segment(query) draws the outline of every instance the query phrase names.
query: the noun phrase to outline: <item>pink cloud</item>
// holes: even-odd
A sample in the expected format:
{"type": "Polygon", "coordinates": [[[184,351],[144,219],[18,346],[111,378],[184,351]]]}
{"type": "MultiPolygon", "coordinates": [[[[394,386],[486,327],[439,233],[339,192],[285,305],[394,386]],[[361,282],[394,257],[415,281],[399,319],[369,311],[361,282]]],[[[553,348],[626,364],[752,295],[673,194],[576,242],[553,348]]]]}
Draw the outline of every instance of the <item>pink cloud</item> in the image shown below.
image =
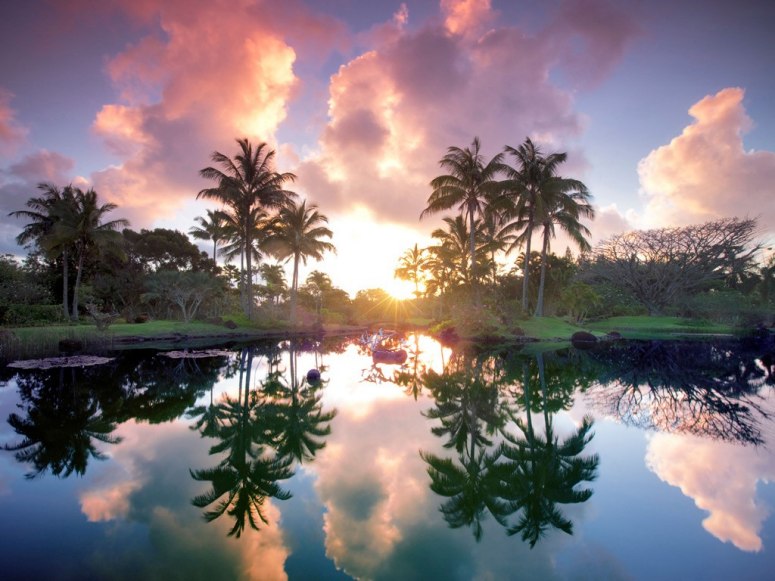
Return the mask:
{"type": "Polygon", "coordinates": [[[769,517],[769,511],[756,495],[757,482],[775,480],[775,458],[771,451],[700,439],[695,437],[659,434],[650,441],[646,461],[649,468],[666,483],[679,487],[683,494],[693,499],[697,507],[710,513],[702,522],[704,529],[723,542],[730,542],[741,550],[757,552],[764,548],[760,534],[764,521],[769,517]]]}
{"type": "Polygon", "coordinates": [[[753,125],[743,106],[744,90],[740,88],[728,88],[705,97],[688,110],[694,121],[669,143],[653,151],[640,162],[638,169],[641,184],[647,200],[645,220],[650,225],[681,225],[706,221],[723,217],[760,217],[760,224],[771,231],[775,222],[775,208],[772,185],[775,180],[775,152],[745,150],[742,137],[753,125]]]}
{"type": "MultiPolygon", "coordinates": [[[[571,20],[560,14],[553,25],[534,35],[523,29],[497,26],[497,14],[486,0],[445,0],[440,7],[444,27],[430,24],[412,32],[395,25],[391,35],[374,35],[372,49],[342,66],[330,81],[329,120],[321,135],[319,151],[307,157],[297,170],[299,185],[323,208],[344,214],[364,205],[381,220],[416,225],[430,192],[428,182],[440,172],[438,162],[450,145],[466,147],[479,135],[486,155],[496,154],[506,144],[516,145],[530,134],[551,148],[568,149],[567,143],[577,138],[583,130],[583,120],[574,110],[573,95],[551,81],[551,70],[560,65],[572,41],[560,34],[560,30],[585,37],[594,34],[591,23],[584,21],[575,29],[571,20]]],[[[600,76],[615,64],[635,30],[624,14],[601,2],[590,3],[599,15],[611,14],[614,21],[623,23],[617,35],[610,33],[596,43],[582,43],[574,56],[594,62],[600,76]]]]}
{"type": "Polygon", "coordinates": [[[10,103],[13,96],[10,92],[0,87],[0,153],[7,154],[11,154],[23,142],[27,132],[26,128],[19,124],[15,117],[15,111],[10,107],[10,103]]]}
{"type": "Polygon", "coordinates": [[[198,176],[198,170],[209,164],[211,151],[218,150],[230,155],[236,149],[234,138],[245,136],[252,140],[273,142],[276,130],[287,114],[287,105],[297,89],[298,81],[292,69],[296,54],[276,30],[271,29],[256,6],[221,2],[191,2],[140,3],[120,3],[120,7],[145,24],[148,33],[108,62],[106,69],[124,103],[105,104],[95,118],[93,129],[106,143],[111,150],[125,158],[123,164],[94,173],[94,187],[109,200],[119,204],[137,228],[147,226],[154,220],[172,215],[206,185],[198,176]]]}

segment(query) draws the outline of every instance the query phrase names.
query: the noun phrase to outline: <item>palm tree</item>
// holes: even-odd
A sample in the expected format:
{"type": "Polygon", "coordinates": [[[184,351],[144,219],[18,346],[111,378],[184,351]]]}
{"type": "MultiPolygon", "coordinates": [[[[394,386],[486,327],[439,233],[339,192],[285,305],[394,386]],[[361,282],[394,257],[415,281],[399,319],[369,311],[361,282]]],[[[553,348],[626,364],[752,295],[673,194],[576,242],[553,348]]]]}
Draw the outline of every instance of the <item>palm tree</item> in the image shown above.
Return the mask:
{"type": "Polygon", "coordinates": [[[189,228],[189,234],[195,238],[201,240],[213,240],[213,262],[216,263],[217,249],[218,242],[225,239],[227,234],[227,229],[225,223],[226,218],[223,212],[210,210],[206,210],[207,217],[196,216],[195,221],[200,225],[189,228]]]}
{"type": "Polygon", "coordinates": [[[579,218],[594,218],[594,210],[590,203],[591,196],[583,183],[577,180],[557,177],[553,177],[548,180],[546,189],[550,194],[550,199],[541,220],[543,240],[541,255],[541,269],[537,303],[535,315],[540,318],[543,314],[543,304],[547,258],[551,238],[555,237],[555,226],[559,226],[578,246],[582,252],[591,250],[591,246],[585,237],[590,235],[590,230],[580,223],[579,218]]]}
{"type": "Polygon", "coordinates": [[[474,269],[476,259],[475,236],[476,229],[475,222],[476,217],[483,215],[486,208],[500,190],[501,184],[495,178],[498,173],[504,170],[502,162],[503,154],[499,153],[487,163],[481,154],[479,137],[475,137],[470,148],[449,147],[447,153],[440,161],[440,166],[450,172],[433,179],[430,184],[433,190],[428,199],[426,209],[421,213],[420,218],[457,206],[462,215],[466,216],[469,226],[469,233],[470,281],[475,282],[474,269]]]}
{"type": "Polygon", "coordinates": [[[103,222],[103,216],[119,207],[111,202],[99,206],[97,194],[92,188],[84,192],[78,188],[73,188],[73,203],[67,202],[53,205],[54,222],[49,234],[43,238],[44,249],[49,251],[69,245],[73,247],[77,259],[76,278],[74,286],[71,317],[74,321],[78,319],[78,306],[79,292],[85,259],[93,251],[113,250],[118,254],[123,254],[119,251],[121,239],[118,229],[129,226],[127,219],[120,219],[103,222]]]}
{"type": "Polygon", "coordinates": [[[503,165],[507,178],[503,185],[504,196],[510,203],[509,217],[513,220],[508,227],[511,232],[521,231],[511,248],[524,244],[526,260],[523,277],[522,306],[524,311],[528,313],[529,261],[533,231],[538,217],[542,216],[545,203],[545,186],[548,179],[555,175],[558,166],[566,160],[567,153],[555,153],[545,156],[529,137],[517,149],[507,145],[504,150],[513,156],[517,163],[516,167],[503,165]]]}
{"type": "Polygon", "coordinates": [[[278,212],[268,244],[274,254],[281,260],[293,260],[293,272],[291,284],[291,324],[295,324],[296,318],[296,306],[298,286],[299,262],[306,264],[307,258],[321,259],[326,251],[335,252],[335,246],[331,243],[321,239],[333,237],[332,231],[324,225],[328,222],[328,217],[318,212],[316,205],[306,206],[306,200],[297,205],[293,200],[289,200],[278,212]]]}
{"type": "Polygon", "coordinates": [[[287,291],[287,284],[285,278],[285,272],[283,268],[280,264],[271,264],[265,263],[259,268],[259,272],[264,281],[265,293],[271,303],[275,306],[279,304],[279,300],[287,291]]]}
{"type": "Polygon", "coordinates": [[[247,298],[246,313],[251,318],[253,310],[252,273],[253,245],[263,209],[277,209],[297,195],[282,188],[285,183],[294,181],[296,176],[291,173],[279,173],[274,170],[274,150],[269,150],[267,143],[260,143],[256,148],[245,138],[237,140],[240,150],[233,159],[217,151],[212,154],[211,160],[223,168],[207,167],[199,171],[201,177],[217,182],[217,187],[202,189],[196,197],[217,200],[225,205],[233,227],[235,236],[245,257],[247,282],[247,298]]]}
{"type": "Polygon", "coordinates": [[[305,284],[308,290],[314,295],[316,302],[316,312],[319,320],[321,319],[322,315],[323,298],[325,293],[330,291],[334,288],[330,276],[320,270],[314,270],[306,276],[305,284]]]}
{"type": "Polygon", "coordinates": [[[419,249],[416,243],[414,247],[406,251],[399,259],[399,266],[395,269],[394,276],[402,280],[406,280],[414,283],[415,289],[414,293],[416,298],[420,297],[419,284],[422,277],[422,273],[427,259],[425,255],[425,249],[419,249]]]}
{"type": "Polygon", "coordinates": [[[43,192],[43,196],[30,198],[26,204],[29,209],[12,212],[8,215],[29,219],[28,223],[16,238],[17,244],[26,245],[33,242],[51,256],[61,256],[63,267],[63,315],[66,320],[69,316],[68,286],[69,280],[69,264],[71,245],[69,241],[62,241],[58,247],[48,243],[47,239],[51,236],[54,225],[67,207],[71,208],[75,206],[75,189],[70,185],[61,190],[55,185],[48,183],[39,183],[37,187],[43,192]]]}

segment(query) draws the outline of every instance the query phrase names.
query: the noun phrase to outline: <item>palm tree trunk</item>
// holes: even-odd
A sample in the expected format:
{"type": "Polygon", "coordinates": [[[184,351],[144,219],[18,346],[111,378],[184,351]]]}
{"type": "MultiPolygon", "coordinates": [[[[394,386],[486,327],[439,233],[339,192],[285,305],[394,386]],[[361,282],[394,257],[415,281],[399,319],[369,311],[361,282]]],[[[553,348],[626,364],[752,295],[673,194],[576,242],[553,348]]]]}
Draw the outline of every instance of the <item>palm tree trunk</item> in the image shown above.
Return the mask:
{"type": "Polygon", "coordinates": [[[252,281],[252,241],[250,235],[248,234],[245,241],[246,265],[246,274],[247,278],[246,291],[247,296],[246,297],[247,302],[246,307],[246,312],[249,320],[252,321],[252,308],[253,304],[252,281]]]}
{"type": "Polygon", "coordinates": [[[69,317],[68,292],[69,264],[68,251],[65,249],[62,254],[63,258],[63,312],[65,322],[69,317]]]}
{"type": "Polygon", "coordinates": [[[541,260],[540,282],[539,286],[537,304],[535,315],[537,317],[543,317],[543,302],[545,285],[546,269],[546,265],[549,241],[549,235],[548,231],[544,231],[544,238],[542,247],[541,260]]]}
{"type": "Polygon", "coordinates": [[[213,251],[213,260],[217,267],[216,257],[217,247],[217,239],[213,239],[214,244],[213,251]]]}
{"type": "Polygon", "coordinates": [[[531,245],[533,225],[531,216],[528,221],[526,229],[526,234],[525,255],[523,269],[522,307],[525,314],[527,314],[529,305],[528,301],[530,262],[531,245]]]}
{"type": "Polygon", "coordinates": [[[299,254],[298,252],[294,254],[294,265],[292,278],[291,297],[291,313],[290,317],[292,327],[296,322],[297,293],[298,281],[298,276],[299,254]]]}
{"type": "Polygon", "coordinates": [[[469,269],[471,285],[475,285],[474,269],[475,267],[475,220],[473,208],[469,208],[469,220],[470,224],[469,245],[469,261],[470,265],[469,269]]]}
{"type": "Polygon", "coordinates": [[[71,318],[74,322],[78,320],[78,295],[81,278],[82,274],[82,270],[85,252],[83,247],[79,253],[76,277],[73,294],[72,309],[72,313],[71,318]]]}

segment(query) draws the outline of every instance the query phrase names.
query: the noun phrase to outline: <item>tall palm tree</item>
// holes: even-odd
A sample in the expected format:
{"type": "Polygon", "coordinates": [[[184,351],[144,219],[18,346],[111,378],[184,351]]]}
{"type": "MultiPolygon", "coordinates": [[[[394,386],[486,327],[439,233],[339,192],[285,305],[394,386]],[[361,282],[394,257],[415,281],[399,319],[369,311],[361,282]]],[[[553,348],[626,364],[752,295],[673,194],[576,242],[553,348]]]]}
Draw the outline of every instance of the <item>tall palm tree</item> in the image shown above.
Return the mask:
{"type": "Polygon", "coordinates": [[[109,203],[100,205],[97,192],[91,189],[84,192],[78,188],[74,188],[74,206],[67,204],[59,204],[55,213],[56,219],[50,235],[45,238],[44,247],[57,248],[72,242],[76,256],[76,278],[74,286],[71,317],[74,321],[78,319],[79,288],[81,283],[85,259],[91,252],[108,250],[121,254],[120,248],[121,238],[118,228],[129,227],[129,221],[125,219],[102,221],[106,215],[117,208],[117,204],[109,203]]]}
{"type": "Polygon", "coordinates": [[[516,167],[504,165],[506,176],[503,192],[510,204],[511,231],[522,231],[521,235],[517,237],[511,249],[524,243],[526,260],[523,277],[522,306],[524,311],[528,313],[529,259],[531,252],[531,242],[537,216],[542,216],[545,203],[545,187],[547,180],[556,174],[557,167],[567,159],[567,153],[555,153],[545,156],[529,137],[517,148],[505,146],[505,152],[515,157],[516,167]]]}
{"type": "Polygon", "coordinates": [[[189,234],[195,238],[201,240],[212,240],[213,244],[213,262],[216,263],[217,249],[218,242],[225,239],[227,234],[227,229],[225,223],[226,216],[221,212],[207,209],[205,217],[198,216],[193,219],[199,224],[189,229],[189,234]]]}
{"type": "Polygon", "coordinates": [[[430,184],[433,190],[420,217],[446,210],[456,206],[467,219],[469,226],[469,259],[470,281],[475,282],[474,270],[476,259],[475,236],[475,218],[481,216],[500,190],[502,184],[494,178],[505,168],[502,163],[503,153],[498,153],[488,163],[480,152],[481,145],[479,138],[475,137],[470,148],[449,147],[447,153],[440,161],[440,166],[449,172],[433,179],[430,184]]]}
{"type": "Polygon", "coordinates": [[[585,185],[578,180],[552,177],[547,185],[547,191],[551,192],[549,203],[545,209],[541,222],[543,241],[541,255],[541,265],[539,289],[535,315],[540,318],[543,314],[543,305],[547,258],[551,239],[555,237],[555,226],[559,226],[578,246],[581,251],[591,251],[591,246],[585,237],[590,235],[590,230],[580,223],[580,218],[594,218],[594,210],[590,203],[591,197],[585,185]]]}
{"type": "Polygon", "coordinates": [[[395,270],[394,274],[397,278],[414,283],[415,289],[414,293],[416,298],[420,298],[419,283],[422,278],[422,273],[427,259],[425,253],[425,249],[420,249],[416,243],[413,248],[407,250],[399,259],[399,266],[395,270]]]}
{"type": "Polygon", "coordinates": [[[333,237],[332,231],[324,225],[328,222],[328,218],[319,212],[316,205],[306,206],[306,200],[299,204],[290,199],[278,212],[268,244],[274,254],[281,260],[289,261],[293,259],[293,271],[291,285],[291,324],[295,324],[296,318],[296,307],[298,288],[299,262],[306,264],[308,258],[321,259],[326,251],[335,252],[335,246],[331,243],[321,239],[333,237]]]}
{"type": "Polygon", "coordinates": [[[253,245],[261,212],[256,210],[268,210],[277,209],[297,195],[284,189],[285,183],[294,181],[296,176],[291,173],[280,173],[274,170],[275,151],[270,149],[266,143],[260,143],[256,148],[245,138],[237,140],[240,150],[232,159],[216,150],[211,157],[212,161],[223,168],[207,167],[199,171],[201,177],[217,182],[217,186],[204,189],[197,194],[197,198],[213,199],[225,205],[235,228],[235,235],[245,256],[247,284],[246,283],[247,297],[246,313],[251,318],[253,309],[252,274],[253,245]]]}
{"type": "Polygon", "coordinates": [[[69,266],[71,245],[70,241],[62,241],[60,245],[56,246],[47,243],[47,239],[51,236],[54,225],[67,207],[74,208],[75,204],[75,189],[71,184],[60,190],[57,186],[49,183],[39,183],[37,188],[43,192],[43,196],[30,198],[25,205],[30,209],[11,212],[10,216],[25,218],[29,221],[20,234],[16,238],[17,243],[24,246],[30,243],[34,243],[52,257],[61,257],[63,266],[63,315],[66,320],[69,316],[68,286],[69,282],[69,266]]]}

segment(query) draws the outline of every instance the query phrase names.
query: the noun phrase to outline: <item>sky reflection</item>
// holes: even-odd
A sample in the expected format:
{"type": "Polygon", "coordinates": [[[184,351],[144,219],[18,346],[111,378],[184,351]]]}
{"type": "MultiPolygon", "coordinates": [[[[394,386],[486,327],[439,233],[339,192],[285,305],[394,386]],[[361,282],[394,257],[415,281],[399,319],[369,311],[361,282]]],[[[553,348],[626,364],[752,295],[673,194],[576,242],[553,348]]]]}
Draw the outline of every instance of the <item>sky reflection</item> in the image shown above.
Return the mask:
{"type": "MultiPolygon", "coordinates": [[[[131,355],[83,383],[76,372],[61,387],[61,401],[87,401],[100,407],[94,413],[117,425],[110,435],[116,443],[92,442],[105,459],[91,457],[82,474],[44,470],[33,480],[24,480],[31,467],[10,450],[0,453],[1,569],[4,577],[48,577],[56,569],[62,578],[148,578],[184,575],[188,578],[237,578],[254,579],[317,578],[574,579],[582,573],[590,578],[765,578],[775,563],[768,549],[775,532],[770,512],[775,466],[773,422],[761,414],[775,414],[771,386],[758,383],[738,394],[728,390],[710,397],[696,384],[691,392],[703,411],[706,402],[757,403],[743,419],[760,444],[715,437],[702,426],[692,435],[685,406],[670,408],[682,414],[679,432],[660,431],[639,416],[652,408],[611,407],[636,395],[638,382],[616,380],[615,353],[545,352],[539,357],[505,350],[494,353],[455,353],[428,339],[407,337],[407,365],[380,365],[381,383],[363,379],[374,363],[354,342],[344,342],[328,353],[310,342],[292,358],[287,344],[256,346],[250,358],[237,351],[228,359],[188,367],[178,390],[132,369],[167,369],[150,354],[131,355]],[[586,415],[594,416],[594,438],[578,457],[600,456],[597,478],[574,489],[589,488],[593,493],[586,502],[553,504],[573,526],[572,536],[550,526],[532,548],[517,535],[507,535],[521,513],[508,513],[504,527],[486,509],[481,513],[482,537],[477,543],[471,522],[454,525],[440,509],[450,499],[430,489],[429,454],[461,464],[468,456],[472,435],[459,450],[449,424],[441,431],[441,418],[476,419],[483,430],[473,450],[495,454],[506,441],[504,434],[527,438],[525,402],[530,402],[532,431],[538,441],[550,430],[562,443],[579,430],[586,415]],[[278,485],[294,494],[288,501],[266,496],[261,507],[267,522],[255,530],[246,525],[239,539],[227,536],[234,522],[228,514],[207,523],[192,501],[213,483],[196,481],[191,474],[229,458],[229,448],[212,453],[222,439],[191,429],[201,416],[170,418],[172,407],[205,410],[224,401],[248,401],[264,455],[277,454],[280,430],[275,406],[287,406],[295,389],[299,398],[311,396],[303,377],[313,366],[324,370],[319,410],[332,432],[315,437],[323,446],[313,446],[278,485]],[[431,391],[424,372],[446,370],[487,378],[477,393],[431,391]],[[512,415],[499,427],[488,432],[481,420],[508,408],[512,415]],[[273,372],[282,378],[273,393],[268,388],[273,372]],[[121,372],[132,378],[128,389],[116,376],[121,372]],[[127,409],[137,410],[142,420],[126,416],[127,409]],[[47,559],[34,557],[42,549],[47,559]]],[[[33,372],[28,372],[24,397],[13,380],[0,389],[0,413],[32,419],[49,388],[35,381],[33,372]]],[[[682,391],[664,376],[650,398],[676,398],[682,391]]],[[[0,424],[0,444],[14,447],[22,438],[7,421],[0,424]]],[[[715,406],[712,411],[719,425],[730,420],[727,408],[715,406]]]]}

